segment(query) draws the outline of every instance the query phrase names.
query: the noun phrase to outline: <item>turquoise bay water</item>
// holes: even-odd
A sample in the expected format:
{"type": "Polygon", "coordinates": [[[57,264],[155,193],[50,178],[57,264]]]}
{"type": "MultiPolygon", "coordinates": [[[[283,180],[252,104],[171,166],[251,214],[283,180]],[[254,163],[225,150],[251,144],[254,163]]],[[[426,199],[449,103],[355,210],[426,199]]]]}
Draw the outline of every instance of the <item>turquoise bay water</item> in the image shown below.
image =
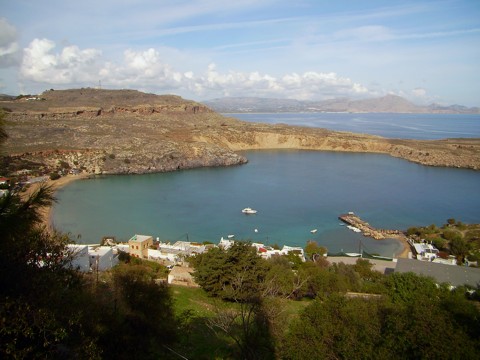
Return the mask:
{"type": "Polygon", "coordinates": [[[104,177],[72,183],[57,193],[58,202],[53,210],[54,223],[60,230],[81,236],[79,243],[98,243],[103,235],[113,235],[122,240],[128,240],[134,233],[152,235],[164,241],[186,240],[219,242],[220,237],[234,234],[236,239],[246,239],[271,244],[304,246],[307,240],[315,240],[332,251],[357,251],[360,240],[367,251],[391,256],[402,249],[396,240],[375,241],[352,232],[339,224],[338,215],[348,211],[354,211],[375,227],[403,229],[413,226],[445,223],[447,218],[453,217],[468,223],[480,223],[480,172],[468,170],[426,167],[384,155],[347,153],[296,151],[251,151],[245,153],[249,160],[247,165],[225,168],[206,168],[160,174],[104,177]],[[258,210],[257,215],[243,215],[240,210],[248,206],[258,210]],[[318,232],[313,235],[309,231],[316,228],[318,232]]]}

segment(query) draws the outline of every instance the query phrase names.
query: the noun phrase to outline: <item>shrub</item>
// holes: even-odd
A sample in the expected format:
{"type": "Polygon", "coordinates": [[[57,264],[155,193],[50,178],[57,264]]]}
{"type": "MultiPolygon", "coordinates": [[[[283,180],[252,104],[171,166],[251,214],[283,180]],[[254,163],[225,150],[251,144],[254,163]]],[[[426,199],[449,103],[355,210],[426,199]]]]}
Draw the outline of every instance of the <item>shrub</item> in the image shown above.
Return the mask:
{"type": "Polygon", "coordinates": [[[437,247],[439,249],[443,249],[445,248],[447,243],[446,240],[439,237],[435,237],[437,238],[432,239],[432,241],[435,247],[437,247]]]}
{"type": "Polygon", "coordinates": [[[49,175],[51,176],[49,176],[51,180],[56,180],[60,178],[61,177],[58,173],[54,172],[49,175]]]}

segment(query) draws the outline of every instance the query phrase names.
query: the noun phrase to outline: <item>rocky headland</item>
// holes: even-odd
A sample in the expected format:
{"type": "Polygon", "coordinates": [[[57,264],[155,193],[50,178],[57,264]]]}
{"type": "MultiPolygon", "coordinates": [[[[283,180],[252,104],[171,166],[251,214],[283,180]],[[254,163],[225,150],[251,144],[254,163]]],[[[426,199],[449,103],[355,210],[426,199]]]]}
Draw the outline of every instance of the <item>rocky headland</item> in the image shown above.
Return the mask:
{"type": "Polygon", "coordinates": [[[226,166],[242,164],[248,160],[237,151],[255,149],[291,149],[383,153],[425,165],[480,169],[480,139],[452,139],[428,141],[389,139],[368,135],[292,126],[251,123],[220,115],[204,105],[175,96],[147,94],[131,90],[76,89],[72,90],[51,90],[37,96],[0,102],[6,114],[6,129],[9,137],[4,146],[4,151],[13,159],[45,164],[49,168],[55,169],[61,164],[69,168],[97,174],[153,173],[207,166],[226,166]]]}

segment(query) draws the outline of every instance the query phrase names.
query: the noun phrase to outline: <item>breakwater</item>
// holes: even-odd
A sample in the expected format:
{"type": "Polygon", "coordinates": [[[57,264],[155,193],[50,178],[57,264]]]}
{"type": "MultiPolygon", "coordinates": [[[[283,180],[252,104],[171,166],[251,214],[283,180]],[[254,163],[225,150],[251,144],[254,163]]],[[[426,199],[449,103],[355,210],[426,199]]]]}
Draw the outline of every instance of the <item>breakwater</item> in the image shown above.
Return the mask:
{"type": "Polygon", "coordinates": [[[389,238],[403,238],[406,240],[404,233],[399,230],[383,229],[379,229],[375,228],[368,223],[352,212],[348,212],[350,213],[343,214],[339,216],[339,219],[348,225],[356,229],[360,230],[364,236],[373,238],[379,240],[389,238]]]}

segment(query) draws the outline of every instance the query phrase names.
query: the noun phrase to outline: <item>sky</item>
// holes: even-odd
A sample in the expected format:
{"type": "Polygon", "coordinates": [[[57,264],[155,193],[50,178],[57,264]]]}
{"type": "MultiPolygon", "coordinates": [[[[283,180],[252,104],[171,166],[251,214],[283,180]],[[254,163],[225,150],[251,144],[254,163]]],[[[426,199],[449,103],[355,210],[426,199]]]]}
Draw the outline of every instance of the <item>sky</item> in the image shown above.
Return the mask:
{"type": "Polygon", "coordinates": [[[480,0],[438,0],[432,1],[358,0],[241,0],[229,1],[207,0],[0,0],[0,94],[38,94],[48,89],[99,87],[111,89],[133,89],[158,94],[173,94],[198,101],[224,97],[243,97],[247,96],[309,100],[340,98],[362,99],[394,94],[404,97],[417,104],[431,104],[480,106],[480,0]]]}

